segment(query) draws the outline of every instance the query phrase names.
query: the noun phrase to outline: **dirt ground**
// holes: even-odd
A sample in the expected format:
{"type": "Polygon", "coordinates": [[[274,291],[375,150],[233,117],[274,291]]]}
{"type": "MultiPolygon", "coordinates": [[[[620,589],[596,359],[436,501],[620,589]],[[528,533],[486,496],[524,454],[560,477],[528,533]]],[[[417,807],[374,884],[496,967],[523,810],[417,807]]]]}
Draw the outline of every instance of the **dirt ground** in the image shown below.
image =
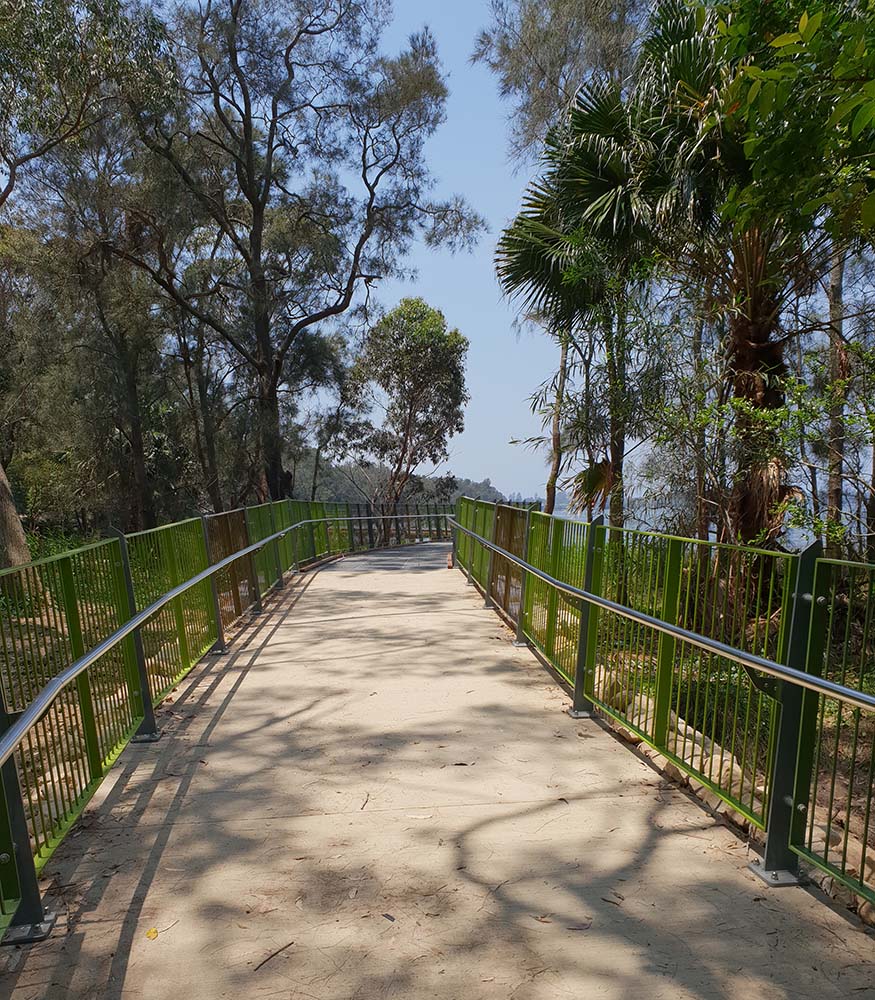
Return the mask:
{"type": "Polygon", "coordinates": [[[222,998],[405,998],[551,1000],[561,998],[875,998],[875,938],[812,890],[770,889],[747,871],[748,849],[735,834],[594,721],[574,721],[564,712],[569,700],[529,651],[511,646],[511,635],[458,573],[446,570],[446,546],[432,544],[342,559],[298,580],[238,637],[232,652],[197,666],[159,716],[165,733],[159,744],[128,747],[78,826],[47,866],[47,890],[59,915],[57,930],[45,944],[0,952],[0,998],[191,1000],[222,998]]]}

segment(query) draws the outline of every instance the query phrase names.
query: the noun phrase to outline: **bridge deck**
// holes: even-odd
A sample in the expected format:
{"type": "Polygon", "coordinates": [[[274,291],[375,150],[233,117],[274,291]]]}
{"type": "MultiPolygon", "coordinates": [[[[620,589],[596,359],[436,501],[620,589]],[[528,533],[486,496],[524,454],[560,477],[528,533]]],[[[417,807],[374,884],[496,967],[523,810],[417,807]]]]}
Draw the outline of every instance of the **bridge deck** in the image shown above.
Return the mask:
{"type": "Polygon", "coordinates": [[[857,925],[803,889],[768,890],[745,870],[746,845],[594,722],[576,723],[561,711],[569,701],[528,651],[512,648],[509,633],[457,573],[445,570],[445,546],[430,545],[336,561],[291,586],[236,642],[232,653],[196,668],[160,715],[166,733],[159,745],[128,748],[79,826],[47,867],[60,924],[50,942],[0,954],[0,997],[203,999],[225,998],[515,998],[775,998],[875,996],[875,946],[857,925]]]}

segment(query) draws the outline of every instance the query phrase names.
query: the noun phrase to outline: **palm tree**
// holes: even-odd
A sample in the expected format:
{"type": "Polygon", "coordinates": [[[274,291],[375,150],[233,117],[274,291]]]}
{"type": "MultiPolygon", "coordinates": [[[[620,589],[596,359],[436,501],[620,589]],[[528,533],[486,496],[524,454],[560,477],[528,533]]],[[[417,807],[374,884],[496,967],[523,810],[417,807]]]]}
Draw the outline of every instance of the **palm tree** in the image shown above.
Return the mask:
{"type": "MultiPolygon", "coordinates": [[[[629,332],[626,328],[630,285],[658,263],[665,272],[711,290],[712,301],[726,322],[725,375],[734,422],[734,478],[726,503],[729,533],[743,541],[772,541],[781,529],[781,504],[787,497],[786,464],[773,414],[783,405],[784,347],[790,333],[781,327],[782,311],[791,296],[809,289],[829,253],[829,242],[793,219],[767,216],[729,219],[721,211],[732,190],[750,181],[744,129],[726,105],[727,81],[735,70],[719,41],[716,12],[704,6],[694,8],[679,0],[664,0],[655,8],[632,79],[625,88],[610,80],[596,80],[582,87],[564,122],[550,134],[545,153],[546,170],[499,247],[499,276],[510,291],[524,281],[545,304],[561,303],[591,285],[591,254],[583,268],[575,256],[595,247],[604,247],[601,302],[611,301],[612,323],[605,345],[609,368],[608,392],[619,406],[629,332]]],[[[624,420],[612,421],[611,461],[621,451],[624,420]]]]}
{"type": "Polygon", "coordinates": [[[606,457],[593,462],[572,479],[572,499],[576,508],[591,508],[596,498],[609,499],[611,524],[620,528],[624,522],[623,471],[631,411],[626,386],[630,344],[628,325],[629,297],[643,262],[642,253],[650,245],[646,222],[624,198],[631,189],[624,140],[630,133],[631,125],[618,83],[606,79],[583,88],[565,120],[550,132],[544,158],[545,174],[528,189],[522,211],[502,235],[496,251],[497,275],[506,292],[521,299],[524,307],[548,317],[556,339],[570,341],[582,360],[593,353],[580,347],[580,339],[600,338],[607,377],[608,444],[606,457]]]}

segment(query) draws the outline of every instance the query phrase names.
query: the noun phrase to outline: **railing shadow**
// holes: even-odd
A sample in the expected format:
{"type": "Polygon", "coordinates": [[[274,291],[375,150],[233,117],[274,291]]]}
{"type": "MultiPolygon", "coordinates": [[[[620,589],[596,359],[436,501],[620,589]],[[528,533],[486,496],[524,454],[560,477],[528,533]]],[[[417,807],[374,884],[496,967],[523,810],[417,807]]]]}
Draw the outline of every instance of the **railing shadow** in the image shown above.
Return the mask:
{"type": "Polygon", "coordinates": [[[813,925],[739,873],[728,832],[593,724],[573,722],[558,711],[566,700],[528,653],[510,648],[508,634],[455,573],[424,595],[391,585],[378,594],[356,583],[357,567],[344,561],[325,568],[337,584],[301,596],[319,577],[314,574],[277,598],[240,638],[231,655],[197,667],[163,712],[164,742],[124,752],[116,779],[89,815],[88,835],[68,839],[52,863],[55,899],[68,902],[69,919],[50,942],[25,950],[19,968],[0,977],[0,992],[22,985],[22,996],[79,997],[85,969],[96,996],[113,1000],[141,993],[153,1000],[176,1000],[180,994],[374,999],[382,997],[542,1000],[572,996],[758,997],[783,998],[865,995],[875,969],[852,935],[837,937],[826,919],[813,925]],[[143,979],[142,937],[151,926],[160,934],[151,947],[176,947],[174,970],[192,968],[186,980],[143,979]],[[293,669],[294,685],[280,689],[288,700],[240,696],[256,669],[267,687],[293,669]],[[174,929],[177,912],[193,919],[174,929]],[[293,776],[276,790],[280,770],[293,776]],[[235,726],[222,726],[233,706],[235,726]],[[160,877],[160,899],[149,898],[160,877]]]}

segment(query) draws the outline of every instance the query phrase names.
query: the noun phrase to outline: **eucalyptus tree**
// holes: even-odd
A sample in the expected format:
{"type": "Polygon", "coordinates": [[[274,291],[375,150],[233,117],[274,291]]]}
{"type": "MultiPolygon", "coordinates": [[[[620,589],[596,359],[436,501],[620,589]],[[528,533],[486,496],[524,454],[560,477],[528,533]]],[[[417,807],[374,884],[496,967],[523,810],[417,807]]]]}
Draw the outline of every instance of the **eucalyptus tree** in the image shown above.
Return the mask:
{"type": "Polygon", "coordinates": [[[373,415],[371,425],[351,450],[376,464],[388,467],[389,474],[378,499],[388,503],[398,502],[411,479],[424,464],[436,465],[447,459],[449,439],[464,429],[464,407],[468,400],[464,371],[469,341],[457,330],[449,328],[442,313],[419,298],[408,298],[382,317],[368,332],[350,378],[363,402],[363,409],[373,415]]]}
{"type": "MultiPolygon", "coordinates": [[[[120,84],[129,85],[138,76],[140,92],[145,93],[145,77],[152,92],[161,87],[161,75],[153,72],[161,35],[160,24],[150,11],[141,9],[129,12],[120,0],[7,0],[0,15],[0,209],[7,203],[24,170],[53,150],[85,133],[93,124],[111,112],[120,84]]],[[[0,567],[28,560],[28,549],[4,467],[0,465],[0,567]]]]}
{"type": "Polygon", "coordinates": [[[490,24],[477,34],[472,61],[486,64],[498,79],[501,97],[511,101],[511,154],[526,161],[539,153],[548,133],[574,99],[580,86],[595,76],[605,75],[621,81],[627,78],[633,67],[636,43],[650,5],[639,0],[489,0],[490,24]]]}
{"type": "Polygon", "coordinates": [[[148,77],[151,85],[161,87],[161,77],[154,73],[162,36],[161,23],[148,8],[131,8],[121,0],[6,0],[0,15],[0,207],[7,201],[24,169],[64,143],[77,138],[114,111],[120,86],[143,85],[148,77]]]}
{"type": "Polygon", "coordinates": [[[453,248],[470,244],[482,222],[457,196],[440,202],[429,196],[433,181],[423,154],[425,142],[443,120],[447,92],[433,38],[427,31],[411,36],[405,50],[392,57],[381,52],[379,42],[390,8],[381,0],[292,0],[280,5],[267,0],[205,0],[179,9],[170,36],[178,98],[170,106],[130,93],[129,108],[141,142],[181,181],[215,233],[216,250],[211,263],[211,298],[225,304],[219,311],[187,284],[187,260],[164,252],[159,230],[143,212],[144,250],[137,252],[119,251],[140,265],[178,306],[216,332],[249,369],[256,390],[261,454],[271,496],[286,493],[279,395],[289,354],[296,350],[304,331],[366,304],[373,281],[404,272],[403,255],[414,238],[453,248]]]}

